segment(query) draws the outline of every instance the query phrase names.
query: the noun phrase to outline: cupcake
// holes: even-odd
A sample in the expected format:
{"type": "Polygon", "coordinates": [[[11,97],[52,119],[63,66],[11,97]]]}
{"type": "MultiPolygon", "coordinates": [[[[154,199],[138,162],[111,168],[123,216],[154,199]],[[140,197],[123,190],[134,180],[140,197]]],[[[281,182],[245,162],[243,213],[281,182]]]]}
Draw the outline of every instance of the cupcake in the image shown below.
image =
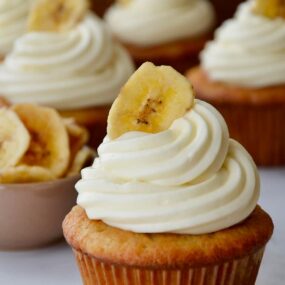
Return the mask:
{"type": "Polygon", "coordinates": [[[0,225],[1,229],[0,242],[0,249],[21,249],[41,246],[54,241],[62,237],[62,230],[61,225],[64,217],[75,203],[76,199],[76,194],[74,190],[74,185],[79,178],[79,173],[82,167],[87,166],[94,157],[94,152],[85,145],[88,138],[88,132],[69,119],[64,121],[54,109],[28,104],[19,104],[11,106],[0,100],[0,225]]]}
{"type": "Polygon", "coordinates": [[[10,52],[15,41],[19,37],[25,33],[26,29],[27,20],[30,6],[30,0],[1,0],[0,5],[0,62],[5,58],[6,54],[10,52]]]}
{"type": "Polygon", "coordinates": [[[197,97],[207,101],[214,105],[226,119],[232,137],[243,144],[253,157],[256,163],[260,165],[285,165],[285,135],[284,131],[285,115],[285,54],[284,50],[285,42],[285,18],[267,15],[262,5],[263,1],[248,1],[240,6],[234,18],[226,22],[217,31],[214,41],[209,43],[201,55],[201,66],[191,69],[187,74],[197,93],[197,97]]]}
{"type": "Polygon", "coordinates": [[[108,134],[98,149],[99,156],[94,162],[93,166],[82,171],[82,179],[75,185],[79,194],[76,205],[65,219],[63,225],[65,238],[74,251],[84,284],[115,284],[120,285],[131,284],[182,285],[191,284],[218,285],[225,284],[254,285],[266,243],[272,235],[273,225],[269,216],[257,205],[260,184],[256,166],[247,151],[235,140],[230,139],[226,123],[217,110],[207,103],[194,98],[192,88],[187,80],[173,69],[166,66],[158,67],[146,62],[129,80],[112,106],[108,120],[108,134]]]}
{"type": "Polygon", "coordinates": [[[106,121],[109,107],[120,89],[134,69],[132,61],[124,48],[112,40],[111,34],[102,21],[84,6],[84,0],[76,1],[76,6],[68,7],[73,3],[68,1],[53,1],[44,0],[36,2],[29,18],[29,32],[17,40],[13,49],[0,66],[0,94],[8,99],[13,103],[21,103],[25,102],[36,103],[58,109],[64,117],[74,117],[79,123],[88,128],[91,134],[91,145],[96,146],[105,137],[106,121]],[[55,8],[61,7],[61,3],[63,6],[60,16],[55,8]],[[74,9],[69,12],[69,8],[74,9]]]}
{"type": "Polygon", "coordinates": [[[117,1],[107,12],[105,18],[116,38],[122,42],[130,52],[138,66],[147,60],[153,61],[158,64],[168,64],[173,66],[180,71],[184,71],[191,64],[197,64],[198,60],[198,55],[205,43],[210,38],[214,25],[214,10],[211,4],[208,0],[166,0],[133,0],[131,1],[117,1]]]}

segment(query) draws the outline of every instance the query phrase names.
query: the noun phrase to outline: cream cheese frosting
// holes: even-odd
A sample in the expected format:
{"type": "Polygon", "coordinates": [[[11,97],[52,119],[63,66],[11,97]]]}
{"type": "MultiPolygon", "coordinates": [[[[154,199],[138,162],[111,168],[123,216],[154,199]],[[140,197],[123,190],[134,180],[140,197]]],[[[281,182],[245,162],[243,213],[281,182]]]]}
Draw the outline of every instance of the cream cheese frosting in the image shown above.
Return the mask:
{"type": "Polygon", "coordinates": [[[115,36],[124,42],[142,46],[152,46],[161,44],[186,38],[196,37],[208,32],[213,28],[215,16],[212,4],[207,0],[132,0],[128,5],[115,4],[108,10],[105,17],[115,36]]]}
{"type": "Polygon", "coordinates": [[[133,62],[127,52],[118,44],[112,41],[110,32],[100,19],[89,13],[82,22],[75,29],[68,32],[58,33],[38,32],[28,33],[17,40],[12,51],[0,66],[0,94],[4,95],[13,103],[31,102],[49,106],[62,110],[75,109],[108,104],[112,103],[122,86],[127,80],[134,70],[133,62]]]}
{"type": "Polygon", "coordinates": [[[1,0],[0,3],[0,56],[4,56],[11,50],[14,43],[16,39],[25,33],[26,29],[28,15],[31,1],[29,0],[1,0]]]}
{"type": "Polygon", "coordinates": [[[254,88],[260,88],[268,86],[279,85],[285,83],[285,19],[281,18],[271,19],[262,16],[256,15],[252,12],[252,0],[240,5],[234,18],[225,22],[217,31],[213,42],[209,43],[201,54],[202,67],[208,74],[211,79],[239,86],[254,88]]]}
{"type": "Polygon", "coordinates": [[[76,184],[76,188],[79,193],[77,203],[85,209],[89,219],[101,219],[107,224],[125,230],[141,233],[158,233],[201,234],[214,232],[231,226],[240,222],[248,216],[256,206],[259,195],[259,178],[256,167],[251,157],[240,144],[229,138],[228,129],[224,120],[217,110],[203,101],[195,100],[194,106],[185,116],[174,121],[168,130],[154,134],[139,132],[129,132],[114,140],[106,138],[98,149],[99,157],[95,159],[93,166],[82,170],[82,179],[76,184]]]}

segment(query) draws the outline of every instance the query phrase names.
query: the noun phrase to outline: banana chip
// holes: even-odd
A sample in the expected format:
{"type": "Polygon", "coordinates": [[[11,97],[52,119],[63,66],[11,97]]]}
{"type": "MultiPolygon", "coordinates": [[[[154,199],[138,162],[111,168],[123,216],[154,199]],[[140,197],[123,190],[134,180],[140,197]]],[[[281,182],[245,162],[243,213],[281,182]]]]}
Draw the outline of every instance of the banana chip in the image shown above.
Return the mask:
{"type": "Polygon", "coordinates": [[[155,67],[152,63],[148,62],[142,65],[130,78],[121,91],[119,95],[113,104],[109,113],[107,131],[110,138],[114,139],[129,131],[139,131],[151,133],[156,133],[166,130],[172,123],[176,119],[181,117],[192,107],[194,100],[194,94],[191,86],[187,79],[169,66],[165,66],[155,67]]]}
{"type": "Polygon", "coordinates": [[[28,29],[31,31],[35,31],[58,32],[70,30],[73,27],[82,19],[83,19],[89,7],[89,0],[37,0],[34,5],[30,14],[28,21],[28,29]]]}
{"type": "Polygon", "coordinates": [[[0,110],[0,169],[16,165],[21,159],[24,155],[28,148],[30,143],[30,136],[27,130],[24,125],[19,118],[16,113],[6,108],[1,107],[0,110]]]}
{"type": "Polygon", "coordinates": [[[67,176],[72,176],[79,173],[82,168],[87,164],[90,162],[91,165],[95,156],[95,152],[90,148],[86,146],[85,146],[77,153],[75,157],[67,174],[67,176]]]}
{"type": "Polygon", "coordinates": [[[62,119],[56,111],[50,108],[29,104],[20,104],[18,105],[14,105],[12,108],[18,115],[30,133],[31,141],[28,149],[23,158],[21,159],[20,164],[31,166],[40,166],[47,169],[57,178],[62,177],[68,167],[70,159],[69,141],[66,129],[62,119]]]}
{"type": "Polygon", "coordinates": [[[4,184],[23,183],[29,183],[38,182],[51,181],[55,179],[54,175],[47,169],[37,166],[32,166],[20,165],[22,166],[11,167],[4,169],[0,171],[0,183],[4,184]]]}
{"type": "Polygon", "coordinates": [[[253,10],[256,14],[267,17],[267,18],[274,19],[278,17],[281,17],[285,19],[285,0],[255,0],[253,7],[253,10]]]}
{"type": "Polygon", "coordinates": [[[70,156],[70,160],[73,161],[77,152],[88,142],[89,138],[89,134],[87,130],[85,128],[80,126],[76,123],[74,119],[70,118],[63,120],[68,134],[69,136],[70,156]]]}

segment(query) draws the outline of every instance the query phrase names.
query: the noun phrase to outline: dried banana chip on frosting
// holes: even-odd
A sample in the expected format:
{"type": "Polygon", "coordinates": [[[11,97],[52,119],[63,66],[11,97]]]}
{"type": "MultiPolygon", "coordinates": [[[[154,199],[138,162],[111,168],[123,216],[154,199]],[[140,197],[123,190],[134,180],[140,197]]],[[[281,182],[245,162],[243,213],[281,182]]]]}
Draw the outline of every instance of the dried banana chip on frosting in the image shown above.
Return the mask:
{"type": "Polygon", "coordinates": [[[285,0],[255,0],[253,6],[253,10],[256,14],[267,17],[267,18],[274,19],[278,17],[281,17],[285,19],[285,0]]]}
{"type": "Polygon", "coordinates": [[[36,31],[57,32],[66,31],[71,29],[79,22],[83,19],[88,10],[89,6],[89,0],[36,0],[30,14],[28,21],[28,29],[31,31],[36,31]]]}
{"type": "Polygon", "coordinates": [[[69,136],[70,155],[70,159],[72,162],[77,152],[88,142],[89,138],[89,134],[87,130],[83,127],[77,124],[73,118],[68,118],[63,120],[69,136]]]}
{"type": "Polygon", "coordinates": [[[42,182],[55,180],[55,177],[50,170],[37,166],[32,166],[20,165],[20,166],[5,168],[7,169],[0,170],[0,183],[5,184],[27,183],[29,183],[42,182]]]}
{"type": "Polygon", "coordinates": [[[47,169],[57,178],[62,177],[66,171],[68,167],[70,159],[69,140],[65,126],[62,119],[58,113],[53,109],[30,104],[20,104],[12,106],[12,108],[18,115],[29,132],[31,137],[31,141],[28,149],[19,163],[30,166],[39,166],[47,169]]]}
{"type": "Polygon", "coordinates": [[[109,113],[107,131],[110,138],[114,139],[129,131],[139,131],[151,133],[157,133],[165,130],[171,125],[174,120],[183,116],[192,106],[194,102],[194,94],[191,86],[188,80],[171,67],[167,66],[163,66],[155,67],[152,63],[148,62],[142,65],[130,78],[121,91],[119,95],[113,104],[109,113]]]}
{"type": "Polygon", "coordinates": [[[1,107],[0,110],[0,170],[8,167],[16,165],[22,158],[29,147],[30,141],[30,136],[28,131],[16,113],[6,108],[1,107]]]}

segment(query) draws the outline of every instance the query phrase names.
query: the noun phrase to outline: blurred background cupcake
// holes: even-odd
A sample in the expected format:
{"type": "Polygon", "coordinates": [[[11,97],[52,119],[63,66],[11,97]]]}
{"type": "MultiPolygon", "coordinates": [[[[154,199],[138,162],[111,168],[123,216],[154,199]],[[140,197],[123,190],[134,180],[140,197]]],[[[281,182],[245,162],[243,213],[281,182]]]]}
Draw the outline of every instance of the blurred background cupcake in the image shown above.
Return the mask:
{"type": "Polygon", "coordinates": [[[215,19],[214,10],[212,4],[206,0],[132,0],[130,1],[117,1],[107,12],[105,18],[111,29],[115,37],[121,41],[127,48],[138,66],[147,61],[151,61],[157,64],[168,64],[173,66],[180,71],[184,71],[185,67],[197,63],[198,59],[198,55],[205,43],[210,37],[214,27],[215,19]]]}
{"type": "Polygon", "coordinates": [[[188,75],[195,88],[198,97],[208,101],[217,107],[226,119],[232,136],[244,145],[259,165],[276,165],[285,164],[285,134],[284,130],[285,116],[285,54],[284,50],[285,44],[285,15],[278,14],[285,10],[284,2],[273,0],[268,1],[257,0],[247,2],[240,5],[234,18],[226,22],[217,30],[214,41],[209,43],[201,55],[201,66],[190,71],[188,75]]]}
{"type": "Polygon", "coordinates": [[[87,9],[87,1],[82,0],[75,3],[67,2],[61,7],[61,1],[50,2],[41,0],[36,2],[29,18],[29,32],[17,40],[12,51],[8,55],[5,60],[0,66],[0,94],[6,97],[13,103],[32,102],[55,108],[60,111],[61,115],[75,118],[77,122],[85,126],[90,130],[91,138],[91,144],[96,147],[101,141],[105,134],[107,115],[111,104],[121,88],[134,69],[132,61],[126,50],[113,40],[108,29],[101,20],[87,9]],[[71,13],[67,15],[67,10],[71,8],[71,13]]]}
{"type": "Polygon", "coordinates": [[[91,7],[94,12],[99,16],[102,17],[107,9],[107,8],[111,6],[114,2],[113,0],[91,0],[91,7]]]}
{"type": "Polygon", "coordinates": [[[14,41],[19,37],[26,31],[27,21],[31,0],[1,0],[0,3],[0,62],[4,59],[6,55],[12,48],[14,41]]]}

